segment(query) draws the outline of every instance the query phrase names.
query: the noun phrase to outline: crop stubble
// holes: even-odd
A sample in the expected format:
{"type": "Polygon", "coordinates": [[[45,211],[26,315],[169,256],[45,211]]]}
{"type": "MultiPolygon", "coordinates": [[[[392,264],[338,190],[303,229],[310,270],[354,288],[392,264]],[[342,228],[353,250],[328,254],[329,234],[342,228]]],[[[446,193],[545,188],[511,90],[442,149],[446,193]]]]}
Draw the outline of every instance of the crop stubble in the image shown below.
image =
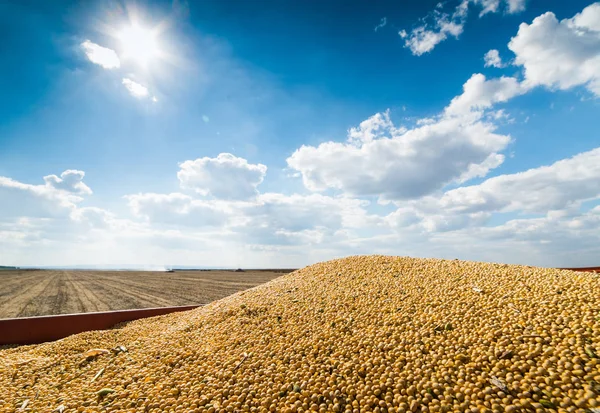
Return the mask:
{"type": "Polygon", "coordinates": [[[78,271],[48,270],[11,270],[0,272],[0,318],[22,317],[143,308],[185,305],[204,304],[265,282],[282,275],[282,271],[247,271],[243,272],[223,271],[177,271],[173,273],[134,271],[78,271]]]}

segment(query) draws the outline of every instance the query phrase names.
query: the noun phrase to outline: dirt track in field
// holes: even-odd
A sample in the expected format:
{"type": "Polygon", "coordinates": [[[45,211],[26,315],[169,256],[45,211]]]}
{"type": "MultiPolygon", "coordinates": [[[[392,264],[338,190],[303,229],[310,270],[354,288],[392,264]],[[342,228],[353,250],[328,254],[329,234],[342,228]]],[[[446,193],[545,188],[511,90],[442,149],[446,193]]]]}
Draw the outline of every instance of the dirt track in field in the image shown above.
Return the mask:
{"type": "Polygon", "coordinates": [[[0,318],[9,318],[129,309],[186,305],[205,304],[268,281],[284,274],[286,270],[237,272],[229,271],[177,271],[173,273],[160,272],[108,271],[16,270],[0,271],[0,318]]]}

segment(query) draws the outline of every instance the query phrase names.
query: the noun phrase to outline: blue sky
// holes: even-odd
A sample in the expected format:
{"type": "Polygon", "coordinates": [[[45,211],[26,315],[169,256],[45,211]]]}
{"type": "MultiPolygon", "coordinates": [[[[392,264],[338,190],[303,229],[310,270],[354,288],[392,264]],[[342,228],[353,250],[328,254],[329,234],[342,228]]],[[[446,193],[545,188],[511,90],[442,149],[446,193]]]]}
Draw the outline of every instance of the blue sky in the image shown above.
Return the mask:
{"type": "Polygon", "coordinates": [[[4,98],[0,102],[0,262],[18,265],[140,265],[297,266],[340,256],[374,253],[483,260],[554,266],[597,265],[600,218],[600,138],[597,125],[600,90],[600,4],[589,1],[507,0],[411,1],[177,1],[135,2],[103,1],[5,2],[0,5],[0,87],[4,98]]]}

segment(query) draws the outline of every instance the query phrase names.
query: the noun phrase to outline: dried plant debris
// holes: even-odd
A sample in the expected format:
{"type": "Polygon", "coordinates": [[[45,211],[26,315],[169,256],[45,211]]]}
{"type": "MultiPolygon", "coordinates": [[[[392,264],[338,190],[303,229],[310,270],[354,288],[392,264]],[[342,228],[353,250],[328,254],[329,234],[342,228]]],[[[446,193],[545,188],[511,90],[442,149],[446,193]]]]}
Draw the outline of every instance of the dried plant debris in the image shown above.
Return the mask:
{"type": "Polygon", "coordinates": [[[501,390],[506,393],[508,393],[508,389],[504,383],[501,380],[494,376],[493,375],[490,379],[490,383],[501,390]]]}
{"type": "Polygon", "coordinates": [[[27,407],[30,401],[29,399],[25,399],[21,405],[19,409],[20,411],[24,411],[27,407]]]}
{"type": "Polygon", "coordinates": [[[99,397],[103,397],[109,394],[117,392],[113,389],[109,388],[103,388],[97,392],[97,394],[99,397]]]}
{"type": "Polygon", "coordinates": [[[128,351],[126,347],[122,345],[119,345],[110,350],[115,354],[124,353],[128,351]]]}
{"type": "Polygon", "coordinates": [[[105,349],[91,349],[83,353],[83,356],[86,358],[95,358],[101,355],[110,353],[109,352],[109,351],[105,349]]]}
{"type": "Polygon", "coordinates": [[[93,382],[97,380],[95,379],[97,379],[104,373],[105,369],[103,366],[102,370],[101,368],[92,379],[90,382],[93,382]]]}

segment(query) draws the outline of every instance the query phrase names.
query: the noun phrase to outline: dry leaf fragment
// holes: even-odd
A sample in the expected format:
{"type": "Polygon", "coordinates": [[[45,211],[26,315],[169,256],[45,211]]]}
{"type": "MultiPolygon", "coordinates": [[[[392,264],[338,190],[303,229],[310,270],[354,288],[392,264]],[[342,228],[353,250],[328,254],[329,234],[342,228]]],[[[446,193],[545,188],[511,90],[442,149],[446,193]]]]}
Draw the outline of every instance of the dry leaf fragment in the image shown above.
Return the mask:
{"type": "Polygon", "coordinates": [[[517,308],[514,304],[510,303],[507,305],[517,313],[521,313],[521,311],[517,309],[517,308]]]}
{"type": "Polygon", "coordinates": [[[598,358],[598,357],[594,351],[594,349],[593,348],[588,346],[585,349],[586,354],[591,358],[598,358]]]}
{"type": "Polygon", "coordinates": [[[105,370],[104,366],[102,369],[100,369],[92,379],[90,382],[94,382],[97,378],[101,376],[105,370]]]}
{"type": "Polygon", "coordinates": [[[23,366],[35,360],[36,359],[30,359],[28,360],[27,360],[16,363],[16,366],[23,366]]]}
{"type": "Polygon", "coordinates": [[[114,353],[117,354],[118,354],[122,352],[128,352],[128,350],[125,346],[121,345],[120,345],[110,350],[114,353]]]}
{"type": "Polygon", "coordinates": [[[25,410],[25,409],[29,403],[29,399],[25,399],[19,409],[21,410],[25,410]]]}
{"type": "Polygon", "coordinates": [[[235,366],[234,371],[238,369],[241,365],[252,353],[248,354],[244,352],[242,355],[242,360],[235,366]]]}
{"type": "Polygon", "coordinates": [[[59,413],[63,413],[66,409],[66,407],[62,404],[58,406],[54,411],[59,413]]]}
{"type": "Polygon", "coordinates": [[[115,393],[115,390],[110,388],[103,388],[97,392],[97,394],[99,397],[103,397],[109,394],[114,393],[115,393]]]}
{"type": "Polygon", "coordinates": [[[493,375],[490,379],[490,383],[495,386],[501,390],[506,393],[508,392],[508,388],[507,387],[501,380],[494,376],[493,375]]]}
{"type": "Polygon", "coordinates": [[[91,349],[82,354],[87,358],[92,358],[97,357],[103,354],[108,354],[109,352],[108,350],[104,349],[91,349]]]}

